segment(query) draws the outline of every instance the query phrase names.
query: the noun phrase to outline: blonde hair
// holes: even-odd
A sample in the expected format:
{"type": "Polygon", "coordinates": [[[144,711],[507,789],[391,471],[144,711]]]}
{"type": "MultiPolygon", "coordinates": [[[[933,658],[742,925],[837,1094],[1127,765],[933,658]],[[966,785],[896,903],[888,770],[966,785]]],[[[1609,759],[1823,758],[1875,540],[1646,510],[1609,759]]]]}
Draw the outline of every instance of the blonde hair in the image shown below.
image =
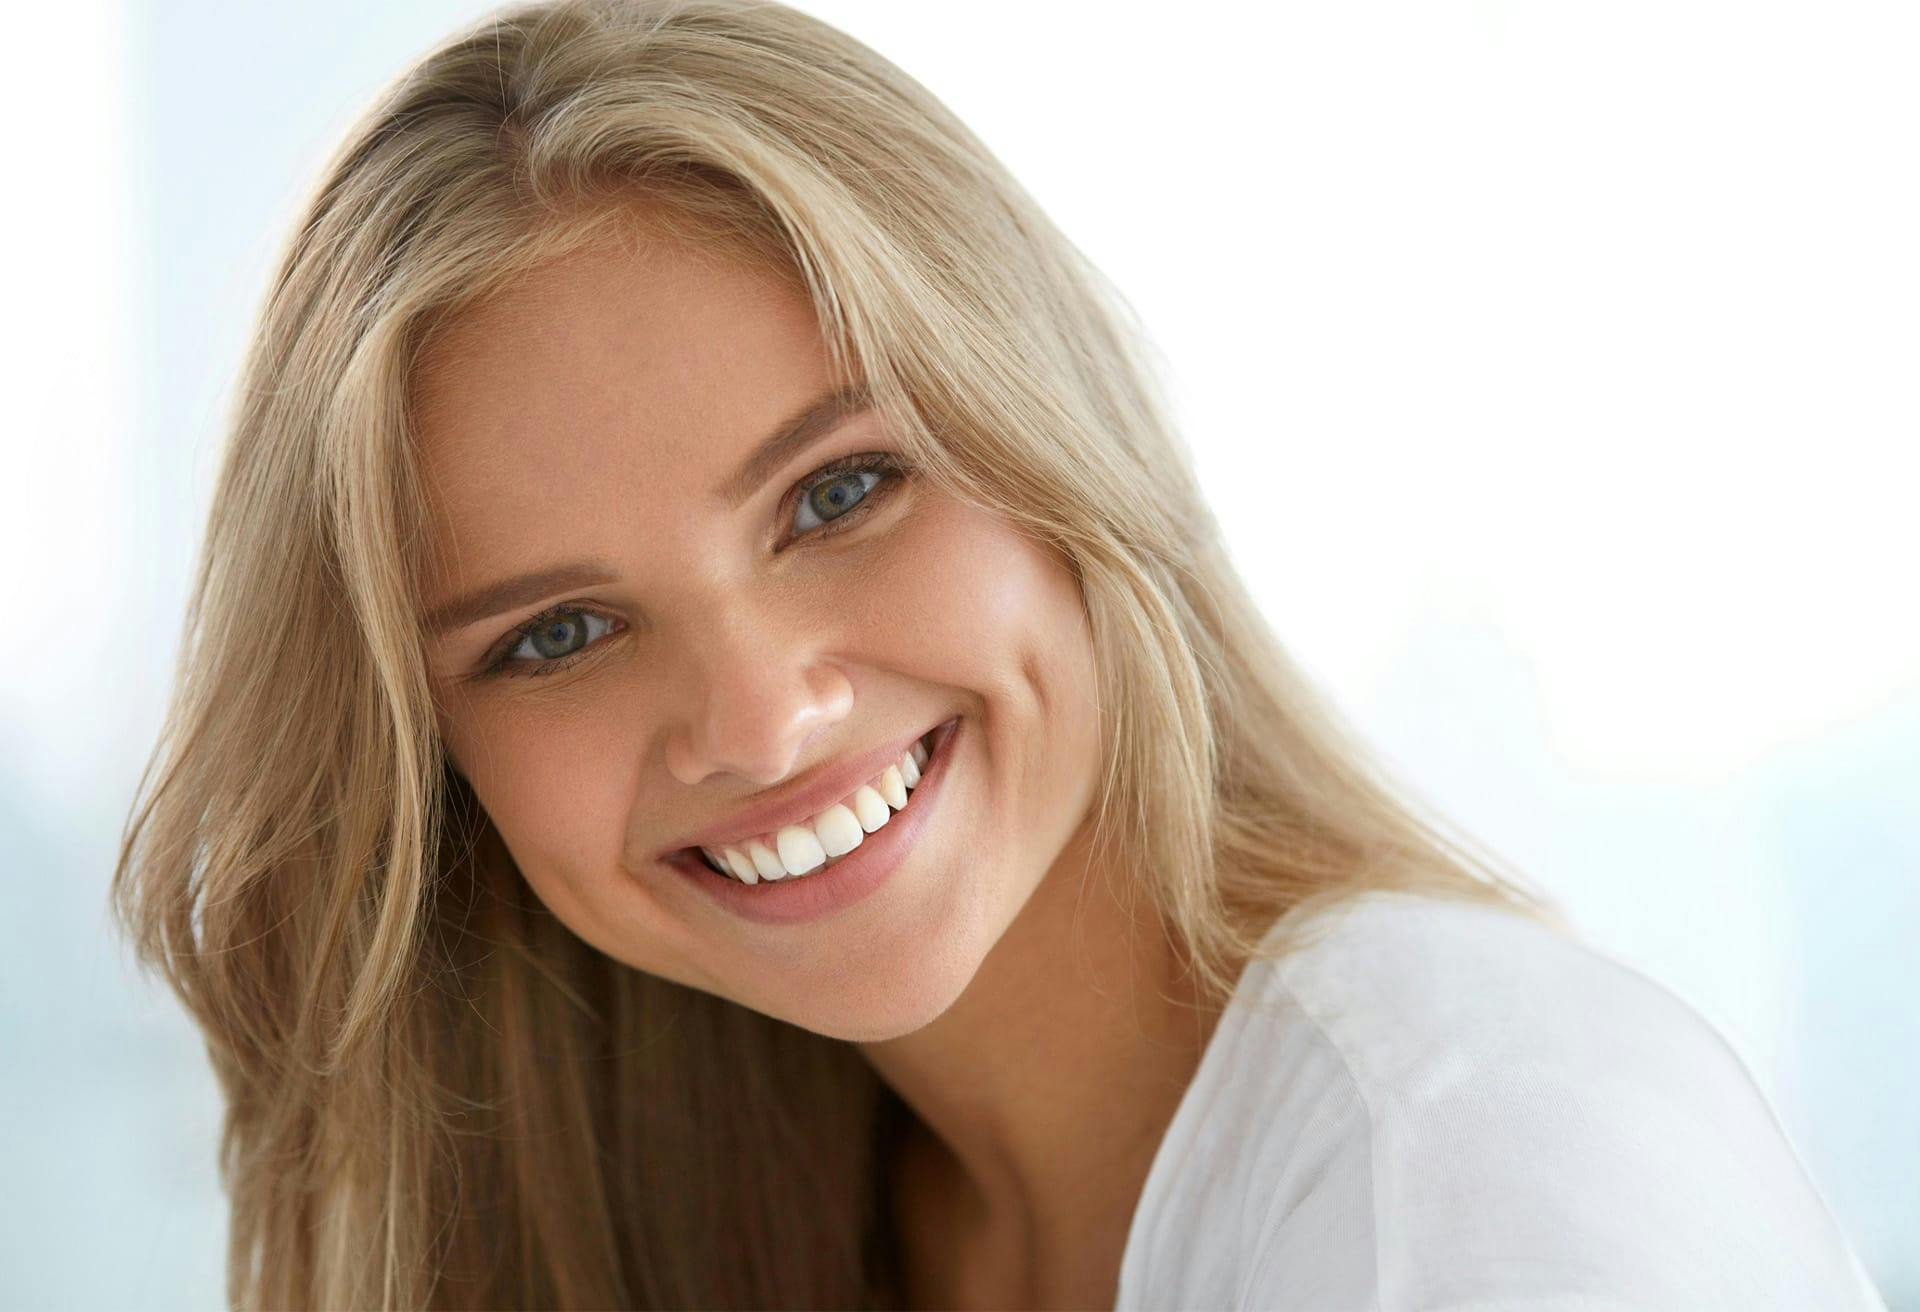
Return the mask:
{"type": "Polygon", "coordinates": [[[220,1169],[231,1200],[229,1297],[236,1306],[880,1307],[899,1298],[881,1164],[907,1112],[853,1047],[617,963],[570,934],[533,895],[438,740],[420,625],[425,502],[407,406],[414,363],[440,324],[541,262],[633,221],[636,199],[658,202],[652,223],[778,269],[805,288],[836,367],[860,378],[922,472],[1057,551],[1080,582],[1097,656],[1105,765],[1092,848],[1219,997],[1231,993],[1241,961],[1297,947],[1304,913],[1380,888],[1511,907],[1565,930],[1547,902],[1389,785],[1286,656],[1233,570],[1154,383],[1155,365],[1127,307],[977,139],[922,87],[861,43],[791,8],[745,0],[564,0],[501,10],[433,50],[386,90],[334,157],[281,257],[239,382],[167,720],[129,819],[113,881],[114,909],[146,964],[164,975],[203,1029],[226,1102],[220,1169]]]}

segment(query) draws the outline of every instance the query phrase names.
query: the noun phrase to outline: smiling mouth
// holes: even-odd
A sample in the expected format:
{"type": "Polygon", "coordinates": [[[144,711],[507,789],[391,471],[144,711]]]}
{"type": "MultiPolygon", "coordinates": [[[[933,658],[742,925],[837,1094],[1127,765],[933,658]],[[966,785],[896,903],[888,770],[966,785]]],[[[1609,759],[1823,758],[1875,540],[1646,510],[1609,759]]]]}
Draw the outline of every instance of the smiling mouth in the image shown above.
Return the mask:
{"type": "Polygon", "coordinates": [[[739,842],[715,847],[701,846],[681,849],[679,856],[696,862],[712,874],[738,884],[751,885],[808,878],[858,850],[866,837],[882,829],[907,807],[942,736],[955,721],[949,720],[923,734],[907,751],[843,799],[808,818],[739,842]]]}

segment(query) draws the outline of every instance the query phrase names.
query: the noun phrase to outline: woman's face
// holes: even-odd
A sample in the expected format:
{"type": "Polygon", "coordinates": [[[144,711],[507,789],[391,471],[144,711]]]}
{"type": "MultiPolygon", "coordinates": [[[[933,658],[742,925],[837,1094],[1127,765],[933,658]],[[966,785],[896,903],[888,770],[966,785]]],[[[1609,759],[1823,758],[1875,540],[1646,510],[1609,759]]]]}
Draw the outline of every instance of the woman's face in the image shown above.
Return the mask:
{"type": "Polygon", "coordinates": [[[585,565],[592,578],[547,578],[463,611],[432,643],[431,666],[446,747],[539,898],[580,937],[620,961],[834,1037],[867,1042],[911,1033],[954,1002],[1088,816],[1100,765],[1091,647],[1077,585],[1060,559],[909,471],[814,472],[845,457],[904,455],[877,412],[859,409],[755,466],[767,437],[838,387],[805,295],[784,279],[662,238],[638,249],[611,243],[555,262],[455,321],[424,358],[415,393],[424,468],[434,502],[429,617],[502,582],[585,565]],[[672,854],[711,830],[756,830],[806,864],[805,841],[778,842],[787,820],[823,835],[810,821],[882,774],[885,752],[957,717],[957,728],[907,805],[874,830],[871,798],[853,810],[862,846],[806,875],[745,885],[672,854]],[[815,913],[785,920],[756,913],[799,903],[815,913]]]}

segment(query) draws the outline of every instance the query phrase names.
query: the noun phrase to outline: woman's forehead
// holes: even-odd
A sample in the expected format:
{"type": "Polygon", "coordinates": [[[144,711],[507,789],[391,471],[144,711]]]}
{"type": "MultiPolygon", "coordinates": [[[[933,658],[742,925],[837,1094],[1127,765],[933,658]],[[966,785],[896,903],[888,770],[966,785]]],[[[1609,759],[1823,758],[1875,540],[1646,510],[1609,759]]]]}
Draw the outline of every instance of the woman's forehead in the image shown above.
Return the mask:
{"type": "Polygon", "coordinates": [[[422,477],[429,491],[433,558],[462,564],[457,573],[518,559],[555,537],[604,536],[630,542],[642,515],[667,535],[718,518],[707,506],[709,489],[721,486],[768,434],[838,389],[811,305],[796,285],[753,265],[660,244],[636,251],[615,246],[590,249],[542,267],[451,320],[422,354],[414,410],[422,477]]]}
{"type": "Polygon", "coordinates": [[[414,388],[414,415],[423,458],[436,484],[492,468],[503,476],[536,464],[561,464],[582,456],[694,467],[751,438],[827,385],[830,369],[811,304],[792,283],[759,267],[663,243],[641,248],[597,247],[542,266],[448,322],[422,352],[414,388]]]}

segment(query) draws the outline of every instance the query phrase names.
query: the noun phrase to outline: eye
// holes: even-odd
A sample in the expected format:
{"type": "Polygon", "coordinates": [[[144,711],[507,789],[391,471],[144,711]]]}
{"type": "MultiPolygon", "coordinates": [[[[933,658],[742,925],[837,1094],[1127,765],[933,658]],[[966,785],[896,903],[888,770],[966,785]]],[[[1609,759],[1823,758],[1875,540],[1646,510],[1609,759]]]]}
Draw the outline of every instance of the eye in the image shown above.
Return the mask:
{"type": "MultiPolygon", "coordinates": [[[[849,527],[877,503],[875,488],[896,485],[909,471],[902,459],[885,453],[863,453],[836,460],[814,471],[794,486],[798,494],[790,542],[809,537],[825,537],[849,527]]],[[[553,674],[587,657],[600,639],[620,624],[574,601],[554,606],[514,628],[482,670],[484,676],[537,677],[553,674]]]]}
{"type": "Polygon", "coordinates": [[[545,675],[572,664],[583,655],[594,639],[611,630],[614,621],[571,603],[549,609],[512,631],[498,656],[487,666],[487,673],[519,677],[545,675]],[[516,653],[531,649],[532,657],[516,659],[516,653]],[[592,630],[596,622],[605,628],[598,636],[592,630]]]}
{"type": "Polygon", "coordinates": [[[813,533],[823,534],[839,531],[828,526],[855,518],[869,506],[873,488],[904,473],[904,468],[894,457],[881,453],[865,453],[830,462],[801,481],[793,522],[793,538],[813,533]]]}

